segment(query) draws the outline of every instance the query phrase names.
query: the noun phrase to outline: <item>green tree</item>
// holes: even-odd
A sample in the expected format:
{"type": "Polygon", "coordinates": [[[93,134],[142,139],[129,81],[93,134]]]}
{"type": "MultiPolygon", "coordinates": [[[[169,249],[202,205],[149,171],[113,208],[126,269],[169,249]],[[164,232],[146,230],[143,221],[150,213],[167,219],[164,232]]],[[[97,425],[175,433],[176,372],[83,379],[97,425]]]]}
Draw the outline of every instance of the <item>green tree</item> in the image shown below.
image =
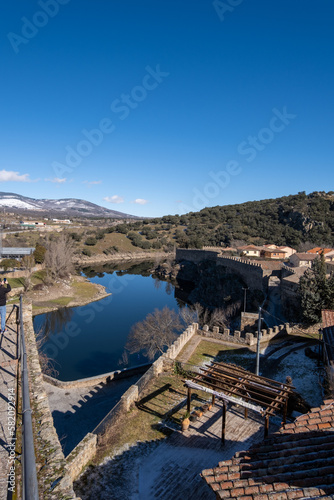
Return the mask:
{"type": "Polygon", "coordinates": [[[15,259],[6,258],[1,261],[0,266],[3,267],[4,271],[7,272],[7,270],[11,268],[15,268],[20,267],[20,262],[15,259]]]}
{"type": "Polygon", "coordinates": [[[97,241],[96,238],[91,236],[92,237],[88,237],[85,242],[85,245],[92,246],[96,245],[97,241]]]}
{"type": "Polygon", "coordinates": [[[334,307],[334,277],[326,278],[326,266],[324,256],[322,253],[320,258],[316,258],[313,262],[312,268],[307,270],[300,279],[299,286],[299,290],[301,302],[302,314],[303,319],[306,323],[311,324],[318,323],[321,319],[321,313],[322,309],[330,309],[334,307]]]}
{"type": "Polygon", "coordinates": [[[38,243],[37,243],[33,254],[35,261],[37,264],[41,264],[43,263],[45,259],[46,247],[38,243]]]}

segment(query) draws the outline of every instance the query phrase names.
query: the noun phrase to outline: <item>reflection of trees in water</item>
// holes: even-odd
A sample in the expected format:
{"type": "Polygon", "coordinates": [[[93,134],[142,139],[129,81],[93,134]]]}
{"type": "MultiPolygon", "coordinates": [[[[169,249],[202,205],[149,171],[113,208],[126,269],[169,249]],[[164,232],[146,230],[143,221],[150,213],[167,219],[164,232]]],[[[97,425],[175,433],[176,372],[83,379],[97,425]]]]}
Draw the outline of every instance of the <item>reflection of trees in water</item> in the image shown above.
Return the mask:
{"type": "Polygon", "coordinates": [[[122,276],[126,274],[130,274],[141,275],[146,277],[151,275],[151,271],[153,266],[153,262],[151,261],[145,261],[141,262],[138,262],[126,268],[122,267],[123,268],[119,270],[115,273],[119,276],[122,276]]]}
{"type": "Polygon", "coordinates": [[[72,308],[68,308],[64,307],[65,308],[60,308],[56,310],[45,314],[44,322],[42,324],[39,329],[39,332],[36,333],[39,339],[43,338],[44,341],[46,341],[52,332],[58,332],[62,331],[65,325],[70,321],[72,317],[74,312],[72,308]]]}
{"type": "Polygon", "coordinates": [[[132,264],[126,263],[117,263],[111,264],[109,263],[101,265],[87,266],[82,268],[81,270],[84,275],[89,278],[99,277],[103,277],[105,273],[110,274],[116,272],[117,276],[122,276],[128,274],[136,274],[144,276],[149,276],[154,265],[153,261],[140,261],[132,264]]]}
{"type": "Polygon", "coordinates": [[[156,290],[157,288],[157,290],[161,288],[162,283],[160,279],[159,278],[155,278],[154,281],[154,286],[156,290]]]}

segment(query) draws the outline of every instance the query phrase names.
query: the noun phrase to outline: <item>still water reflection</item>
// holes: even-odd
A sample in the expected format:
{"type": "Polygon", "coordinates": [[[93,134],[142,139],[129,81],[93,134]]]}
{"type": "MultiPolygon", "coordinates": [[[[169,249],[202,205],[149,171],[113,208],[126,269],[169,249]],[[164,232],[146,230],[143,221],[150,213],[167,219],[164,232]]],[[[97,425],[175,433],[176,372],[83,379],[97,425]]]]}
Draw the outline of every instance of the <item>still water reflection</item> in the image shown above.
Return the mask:
{"type": "Polygon", "coordinates": [[[83,273],[91,282],[102,284],[111,295],[101,300],[84,306],[72,308],[64,308],[47,314],[39,315],[34,318],[34,326],[36,334],[44,337],[44,343],[42,349],[49,357],[55,360],[54,366],[59,373],[58,378],[65,381],[98,375],[104,373],[118,369],[148,362],[142,354],[124,355],[124,348],[131,326],[141,320],[156,308],[161,309],[166,306],[177,311],[183,304],[175,298],[175,288],[171,283],[160,281],[152,276],[149,271],[153,264],[146,262],[129,267],[111,266],[98,269],[85,269],[83,273]]]}

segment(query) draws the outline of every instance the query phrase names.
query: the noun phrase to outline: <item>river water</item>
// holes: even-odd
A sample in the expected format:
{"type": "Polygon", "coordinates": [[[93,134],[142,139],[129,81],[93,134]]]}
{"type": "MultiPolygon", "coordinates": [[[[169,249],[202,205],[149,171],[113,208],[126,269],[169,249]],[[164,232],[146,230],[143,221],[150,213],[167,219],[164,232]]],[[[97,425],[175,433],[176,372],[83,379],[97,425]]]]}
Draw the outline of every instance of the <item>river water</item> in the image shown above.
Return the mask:
{"type": "Polygon", "coordinates": [[[162,281],[152,276],[149,272],[154,263],[145,262],[138,264],[126,264],[93,269],[86,269],[82,272],[90,281],[103,285],[111,295],[99,301],[83,306],[72,308],[65,308],[45,314],[39,315],[34,318],[34,328],[38,338],[43,337],[42,351],[54,360],[54,367],[59,372],[57,376],[60,380],[67,381],[98,375],[119,369],[145,363],[150,361],[139,352],[131,355],[125,354],[124,348],[132,325],[145,318],[147,314],[166,306],[171,309],[177,310],[185,304],[175,297],[175,288],[171,283],[162,281]]]}

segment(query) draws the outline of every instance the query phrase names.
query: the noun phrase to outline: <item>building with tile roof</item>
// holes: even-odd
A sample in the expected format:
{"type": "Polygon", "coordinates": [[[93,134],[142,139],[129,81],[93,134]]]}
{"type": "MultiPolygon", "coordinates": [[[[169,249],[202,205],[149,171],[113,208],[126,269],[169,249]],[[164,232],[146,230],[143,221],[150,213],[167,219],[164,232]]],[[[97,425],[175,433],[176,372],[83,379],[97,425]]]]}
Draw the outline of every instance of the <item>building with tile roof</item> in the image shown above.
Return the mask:
{"type": "Polygon", "coordinates": [[[329,384],[329,388],[332,392],[333,397],[334,395],[334,311],[330,310],[322,310],[322,330],[323,358],[325,365],[327,368],[327,376],[329,384]]]}
{"type": "Polygon", "coordinates": [[[298,267],[311,267],[312,263],[313,260],[318,257],[318,255],[314,253],[310,253],[304,252],[306,253],[295,253],[291,255],[289,261],[293,266],[298,267]]]}
{"type": "Polygon", "coordinates": [[[260,257],[261,253],[262,247],[258,247],[254,245],[250,244],[249,245],[245,245],[237,248],[238,251],[243,255],[250,257],[260,257]]]}
{"type": "Polygon", "coordinates": [[[215,468],[203,470],[201,476],[215,493],[217,499],[260,500],[279,500],[306,499],[334,499],[334,400],[325,400],[321,408],[313,408],[309,413],[301,415],[292,423],[286,425],[278,432],[271,435],[262,442],[253,446],[249,450],[236,453],[232,459],[220,462],[215,468]]]}
{"type": "Polygon", "coordinates": [[[287,254],[287,252],[277,247],[276,249],[265,247],[261,252],[261,256],[265,257],[263,258],[276,259],[285,259],[287,254]]]}
{"type": "Polygon", "coordinates": [[[307,253],[315,254],[319,255],[323,254],[324,255],[333,251],[333,249],[331,248],[316,247],[307,251],[307,253]]]}

